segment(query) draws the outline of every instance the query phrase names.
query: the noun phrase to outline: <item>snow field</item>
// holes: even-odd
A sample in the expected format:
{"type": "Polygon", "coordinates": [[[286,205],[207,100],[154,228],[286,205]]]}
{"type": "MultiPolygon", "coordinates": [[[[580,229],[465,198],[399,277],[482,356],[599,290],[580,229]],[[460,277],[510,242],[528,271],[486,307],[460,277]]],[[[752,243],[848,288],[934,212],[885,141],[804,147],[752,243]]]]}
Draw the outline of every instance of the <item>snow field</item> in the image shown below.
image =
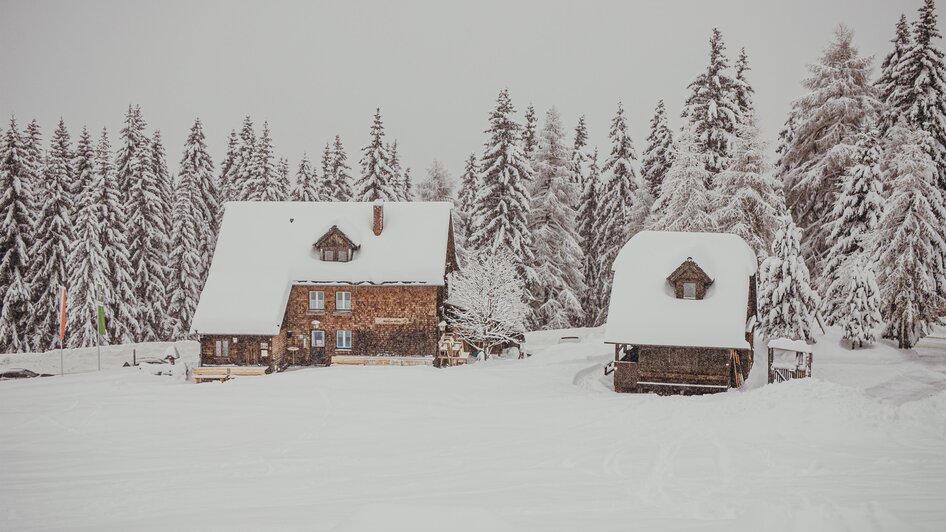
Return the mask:
{"type": "Polygon", "coordinates": [[[814,357],[814,379],[764,387],[764,359],[758,358],[746,389],[702,398],[614,394],[601,369],[612,353],[596,329],[529,334],[531,359],[497,360],[441,370],[427,367],[337,367],[294,370],[275,375],[200,386],[127,369],[0,383],[0,456],[0,530],[165,530],[726,530],[807,531],[830,530],[940,530],[946,514],[941,500],[946,492],[946,364],[884,345],[853,353],[837,349],[837,331],[819,340],[814,357]],[[582,343],[555,344],[559,336],[578,332],[582,343]],[[925,371],[926,383],[912,378],[925,371]]]}

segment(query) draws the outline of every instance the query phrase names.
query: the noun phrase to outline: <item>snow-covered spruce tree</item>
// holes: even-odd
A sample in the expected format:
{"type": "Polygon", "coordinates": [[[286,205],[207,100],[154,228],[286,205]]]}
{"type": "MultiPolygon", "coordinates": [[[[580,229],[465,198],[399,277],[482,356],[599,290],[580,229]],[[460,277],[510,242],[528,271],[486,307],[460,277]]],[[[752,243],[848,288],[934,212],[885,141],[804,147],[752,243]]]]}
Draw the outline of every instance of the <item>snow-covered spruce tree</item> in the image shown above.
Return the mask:
{"type": "MultiPolygon", "coordinates": [[[[215,248],[220,221],[222,217],[220,197],[217,183],[214,179],[212,158],[208,154],[201,122],[198,117],[193,125],[187,138],[179,169],[179,180],[184,180],[184,174],[188,175],[188,180],[196,184],[196,192],[194,207],[196,209],[197,235],[200,241],[197,253],[199,260],[199,285],[202,289],[215,248]]],[[[173,225],[167,226],[173,230],[173,225]]],[[[171,243],[177,242],[172,238],[171,243]]]]}
{"type": "MultiPolygon", "coordinates": [[[[319,186],[319,176],[311,166],[308,156],[304,153],[296,171],[295,184],[291,194],[291,201],[304,201],[311,202],[320,201],[319,186]]],[[[326,153],[322,160],[323,167],[328,166],[328,157],[326,153]]],[[[328,145],[326,145],[326,151],[328,151],[328,145]]]]}
{"type": "Polygon", "coordinates": [[[402,184],[404,197],[404,201],[413,201],[415,195],[411,168],[409,167],[404,169],[402,176],[402,184]]]}
{"type": "Polygon", "coordinates": [[[226,153],[221,165],[221,171],[218,186],[219,190],[218,192],[221,206],[220,215],[222,220],[222,207],[223,203],[235,200],[235,195],[232,189],[238,181],[238,169],[240,140],[235,130],[231,130],[226,153]]]}
{"type": "Polygon", "coordinates": [[[531,208],[531,199],[527,184],[532,180],[532,166],[523,153],[520,136],[521,127],[513,118],[514,109],[507,89],[502,89],[497,98],[496,107],[490,112],[488,136],[479,165],[478,188],[471,214],[471,232],[468,248],[470,254],[508,255],[515,264],[520,279],[525,283],[533,283],[535,276],[534,265],[528,219],[531,208]]]}
{"type": "Polygon", "coordinates": [[[784,177],[790,169],[788,162],[785,157],[791,147],[794,143],[796,123],[797,102],[793,102],[792,106],[779,134],[775,152],[777,157],[774,167],[776,179],[781,183],[784,181],[784,177]]]}
{"type": "MultiPolygon", "coordinates": [[[[883,59],[880,76],[874,84],[877,89],[879,100],[886,103],[891,102],[891,97],[898,86],[905,81],[900,77],[902,73],[899,69],[901,60],[908,50],[912,48],[913,43],[909,24],[905,15],[901,14],[897,24],[895,38],[891,41],[894,49],[883,59]]],[[[883,110],[880,122],[881,137],[885,135],[888,130],[897,122],[901,112],[896,106],[886,105],[883,110]]]]}
{"type": "Polygon", "coordinates": [[[595,149],[589,160],[588,170],[583,182],[577,213],[577,228],[582,251],[583,269],[583,276],[585,280],[585,288],[580,297],[584,317],[582,325],[587,326],[593,326],[597,317],[602,296],[599,292],[602,268],[599,250],[599,196],[601,192],[601,176],[598,161],[598,150],[595,149]]]}
{"type": "Polygon", "coordinates": [[[448,283],[450,287],[449,300],[451,311],[447,316],[452,329],[486,358],[498,346],[508,342],[519,343],[525,331],[525,322],[529,307],[525,304],[523,284],[518,273],[518,267],[513,257],[506,253],[488,253],[471,255],[463,269],[449,275],[448,283]]]}
{"type": "Polygon", "coordinates": [[[31,315],[28,326],[33,338],[30,347],[41,352],[58,345],[59,310],[58,287],[68,287],[69,253],[74,243],[73,209],[75,205],[73,190],[75,179],[72,164],[73,155],[70,140],[64,121],[60,119],[58,126],[52,136],[43,178],[44,186],[32,238],[31,261],[28,277],[28,282],[32,295],[31,315]]]}
{"type": "Polygon", "coordinates": [[[98,340],[97,317],[97,289],[101,288],[104,297],[110,286],[108,282],[109,275],[108,264],[102,244],[101,232],[105,223],[104,180],[96,170],[96,153],[88,129],[84,128],[79,138],[73,163],[76,188],[75,239],[68,256],[68,276],[69,302],[67,306],[68,342],[69,347],[84,347],[97,345],[98,340]]]}
{"type": "Polygon", "coordinates": [[[146,125],[139,107],[130,108],[120,135],[121,141],[116,158],[116,171],[119,188],[124,194],[124,208],[127,218],[125,228],[130,265],[130,276],[133,282],[133,299],[118,302],[131,307],[134,318],[132,337],[134,342],[158,341],[166,329],[166,306],[167,268],[168,260],[165,246],[168,232],[165,226],[161,202],[161,187],[154,172],[153,157],[149,141],[144,132],[146,125]]]}
{"type": "Polygon", "coordinates": [[[773,241],[772,254],[760,265],[758,298],[759,318],[759,332],[766,339],[782,338],[811,340],[816,311],[819,303],[818,295],[810,285],[809,272],[801,255],[800,244],[801,237],[800,231],[788,216],[783,216],[773,241]]]}
{"type": "Polygon", "coordinates": [[[821,261],[829,245],[827,225],[840,188],[841,176],[853,162],[857,135],[865,126],[873,121],[880,106],[870,82],[871,58],[860,57],[853,43],[853,32],[841,25],[835,32],[835,39],[826,49],[818,64],[808,66],[813,75],[802,83],[811,93],[796,101],[794,140],[782,159],[785,170],[783,181],[787,205],[804,234],[803,253],[814,273],[821,272],[821,261]]]}
{"type": "MultiPolygon", "coordinates": [[[[842,174],[841,189],[830,216],[829,239],[832,244],[827,252],[823,274],[820,279],[822,299],[822,315],[829,326],[840,322],[848,312],[847,301],[855,259],[873,248],[871,240],[883,211],[884,196],[880,164],[880,153],[876,130],[867,129],[859,134],[853,164],[842,174]]],[[[869,265],[859,265],[862,269],[869,265]]]]}
{"type": "Polygon", "coordinates": [[[28,198],[29,203],[31,206],[31,211],[35,212],[39,210],[39,206],[38,202],[43,195],[43,175],[45,164],[42,146],[42,137],[40,127],[34,118],[26,127],[23,138],[25,158],[28,168],[28,180],[29,184],[28,188],[32,191],[32,197],[28,198]]]}
{"type": "Polygon", "coordinates": [[[250,177],[246,184],[247,194],[244,200],[251,201],[285,201],[285,187],[280,180],[280,176],[275,164],[271,137],[268,122],[264,122],[262,135],[257,139],[250,168],[250,177]]]}
{"type": "Polygon", "coordinates": [[[398,201],[400,197],[399,184],[394,181],[395,177],[390,166],[390,155],[384,142],[384,130],[379,107],[375,113],[371,129],[369,144],[363,150],[363,155],[361,161],[362,174],[355,184],[354,199],[358,201],[398,201]]]}
{"type": "Polygon", "coordinates": [[[31,169],[25,142],[18,130],[15,118],[11,117],[8,128],[4,131],[0,145],[0,186],[4,192],[0,196],[0,304],[0,348],[6,353],[24,352],[30,349],[32,331],[29,327],[32,297],[28,280],[28,269],[31,262],[30,245],[33,228],[30,196],[32,192],[30,186],[31,169]]]}
{"type": "Polygon", "coordinates": [[[532,185],[532,209],[529,219],[536,273],[535,281],[528,287],[531,325],[539,329],[561,329],[580,325],[584,318],[580,297],[585,291],[582,254],[577,227],[576,212],[572,202],[578,194],[577,185],[573,183],[570,168],[570,153],[557,109],[553,107],[547,112],[544,125],[539,133],[539,141],[533,164],[535,173],[532,185]]]}
{"type": "MultiPolygon", "coordinates": [[[[161,245],[160,252],[161,260],[164,267],[160,270],[163,277],[163,286],[166,287],[172,264],[168,262],[171,245],[171,234],[174,198],[174,179],[168,170],[166,154],[160,130],[154,130],[150,144],[153,172],[159,192],[159,209],[163,231],[155,238],[161,245]]],[[[160,303],[154,302],[156,308],[155,312],[161,317],[162,325],[160,330],[155,332],[158,339],[168,339],[170,332],[171,324],[166,315],[168,293],[163,292],[160,303]]]]}
{"type": "Polygon", "coordinates": [[[253,174],[257,139],[253,123],[250,116],[245,116],[240,135],[239,155],[236,162],[235,180],[230,185],[231,201],[252,201],[252,192],[250,188],[250,183],[253,179],[253,174]]]}
{"type": "Polygon", "coordinates": [[[725,47],[719,28],[714,28],[710,43],[710,60],[705,72],[701,73],[688,87],[690,92],[681,115],[694,133],[694,140],[700,152],[705,154],[705,162],[710,179],[706,184],[707,189],[713,187],[712,178],[726,167],[731,151],[731,144],[740,115],[737,100],[737,82],[729,74],[728,60],[725,56],[725,47]]]}
{"type": "Polygon", "coordinates": [[[649,229],[667,231],[712,232],[718,229],[712,214],[713,204],[711,193],[705,188],[709,173],[704,162],[705,155],[699,152],[693,140],[691,132],[684,130],[681,134],[675,149],[675,159],[668,172],[661,187],[661,192],[654,202],[649,229]]]}
{"type": "Polygon", "coordinates": [[[936,46],[935,40],[942,36],[937,27],[937,16],[934,0],[925,0],[924,4],[919,10],[919,18],[913,25],[913,44],[901,57],[896,68],[896,83],[886,103],[897,114],[906,118],[914,128],[929,132],[932,137],[932,156],[937,168],[937,185],[942,191],[946,191],[946,68],[943,50],[936,46]]]}
{"type": "Polygon", "coordinates": [[[273,191],[278,198],[278,201],[287,201],[290,196],[290,189],[291,185],[290,180],[290,167],[288,159],[284,158],[279,158],[276,167],[276,173],[277,179],[274,184],[273,191]]]}
{"type": "Polygon", "coordinates": [[[454,225],[455,243],[459,256],[463,261],[467,248],[467,243],[470,237],[470,222],[478,187],[477,175],[478,174],[476,153],[471,153],[467,159],[463,173],[460,178],[459,187],[455,203],[454,216],[454,225]]]}
{"type": "MultiPolygon", "coordinates": [[[[589,155],[586,151],[588,140],[588,131],[586,123],[585,116],[581,115],[575,128],[573,144],[570,157],[569,169],[571,182],[575,185],[576,191],[580,192],[585,182],[585,175],[587,171],[587,162],[589,155]]],[[[573,204],[578,200],[576,199],[573,204]]]]}
{"type": "Polygon", "coordinates": [[[946,312],[946,300],[943,289],[945,275],[943,259],[946,254],[946,242],[943,229],[946,225],[946,207],[943,194],[935,187],[936,165],[929,153],[932,140],[929,133],[900,124],[890,130],[884,148],[883,167],[891,192],[878,225],[875,239],[877,276],[881,291],[881,311],[886,323],[884,337],[896,339],[900,348],[910,348],[936,324],[946,312]]]}
{"type": "Polygon", "coordinates": [[[594,323],[599,326],[606,320],[612,280],[613,276],[611,268],[618,253],[636,229],[629,226],[635,193],[639,186],[638,179],[632,164],[636,159],[636,152],[628,132],[622,103],[619,101],[617,111],[612,121],[609,135],[612,145],[611,152],[602,169],[605,178],[599,187],[597,240],[595,246],[600,266],[599,284],[596,288],[601,297],[601,304],[594,323]]]}
{"type": "Polygon", "coordinates": [[[743,121],[737,128],[730,166],[717,176],[717,188],[714,200],[716,204],[713,215],[720,231],[736,234],[743,238],[756,253],[761,261],[768,255],[774,234],[778,226],[778,217],[784,213],[784,206],[779,185],[772,176],[771,169],[766,162],[766,145],[760,138],[754,117],[751,112],[743,116],[743,121]]]}
{"type": "Polygon", "coordinates": [[[410,201],[410,192],[408,192],[408,186],[405,180],[403,171],[401,167],[397,141],[396,138],[393,142],[388,144],[386,148],[388,155],[388,163],[391,173],[391,183],[396,195],[396,200],[401,201],[410,201]]]}
{"type": "Polygon", "coordinates": [[[736,62],[734,66],[735,74],[735,85],[734,83],[735,98],[739,112],[739,116],[743,118],[750,114],[754,114],[753,96],[754,90],[746,77],[746,72],[751,69],[748,65],[748,58],[744,48],[741,48],[736,62]]]}
{"type": "Polygon", "coordinates": [[[452,180],[446,168],[440,161],[435,159],[427,170],[427,179],[419,183],[417,189],[417,199],[420,201],[453,201],[452,194],[452,180]]]}
{"type": "MultiPolygon", "coordinates": [[[[354,198],[354,193],[352,189],[352,178],[350,175],[350,168],[347,163],[347,155],[340,136],[336,134],[332,148],[331,179],[331,190],[326,192],[326,198],[338,201],[352,201],[354,198]]],[[[328,177],[325,182],[329,182],[328,177]]]]}
{"type": "Polygon", "coordinates": [[[122,192],[112,162],[112,153],[107,131],[104,127],[95,154],[96,180],[101,180],[102,186],[101,194],[98,199],[102,205],[103,224],[98,228],[108,272],[105,289],[105,307],[106,329],[109,343],[124,343],[133,341],[134,335],[138,328],[134,281],[131,276],[130,252],[128,247],[127,222],[122,192]]]}
{"type": "Polygon", "coordinates": [[[524,115],[524,127],[522,135],[523,154],[527,160],[532,161],[538,144],[537,129],[537,118],[535,112],[534,106],[530,103],[524,115]]]}
{"type": "Polygon", "coordinates": [[[848,341],[852,349],[871,344],[875,341],[874,330],[882,324],[882,319],[880,311],[880,294],[872,266],[865,253],[859,253],[849,259],[849,272],[847,276],[848,284],[844,294],[843,305],[845,312],[839,317],[838,324],[843,332],[843,339],[848,341]]]}
{"type": "Polygon", "coordinates": [[[170,324],[169,339],[176,340],[189,338],[190,327],[202,284],[201,261],[201,248],[203,244],[200,232],[204,224],[199,215],[202,201],[197,176],[193,172],[181,173],[175,192],[173,224],[171,234],[175,245],[170,252],[170,263],[174,265],[169,277],[167,314],[170,324]]]}
{"type": "Polygon", "coordinates": [[[655,198],[659,195],[661,183],[669,170],[674,158],[673,145],[673,134],[669,127],[664,101],[660,99],[655,109],[655,113],[650,123],[650,131],[647,141],[647,145],[643,154],[641,170],[642,178],[650,193],[655,198]]]}

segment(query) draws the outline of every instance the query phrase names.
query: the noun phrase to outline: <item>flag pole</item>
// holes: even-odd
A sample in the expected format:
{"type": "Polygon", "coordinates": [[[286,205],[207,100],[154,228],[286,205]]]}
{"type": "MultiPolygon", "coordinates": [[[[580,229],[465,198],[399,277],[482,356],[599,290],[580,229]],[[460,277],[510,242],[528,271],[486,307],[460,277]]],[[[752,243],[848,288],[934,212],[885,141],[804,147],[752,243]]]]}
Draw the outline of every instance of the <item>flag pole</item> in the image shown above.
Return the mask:
{"type": "Polygon", "coordinates": [[[104,320],[104,298],[103,289],[101,284],[96,284],[96,327],[97,333],[96,335],[97,349],[98,371],[101,371],[101,338],[105,333],[104,329],[105,325],[104,320]]]}
{"type": "Polygon", "coordinates": [[[63,352],[64,346],[64,339],[66,327],[66,289],[64,286],[60,286],[59,290],[60,294],[60,329],[59,333],[60,345],[60,363],[61,375],[64,375],[64,356],[63,352]]]}

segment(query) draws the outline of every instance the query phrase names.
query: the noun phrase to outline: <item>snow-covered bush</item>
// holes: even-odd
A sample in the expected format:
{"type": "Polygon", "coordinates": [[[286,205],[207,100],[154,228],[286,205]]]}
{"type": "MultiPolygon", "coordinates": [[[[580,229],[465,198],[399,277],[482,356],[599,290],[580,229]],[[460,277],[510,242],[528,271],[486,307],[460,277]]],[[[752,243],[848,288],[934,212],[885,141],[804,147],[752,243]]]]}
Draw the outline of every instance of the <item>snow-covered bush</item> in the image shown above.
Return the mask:
{"type": "Polygon", "coordinates": [[[448,319],[453,331],[478,350],[488,355],[493,347],[508,342],[519,342],[524,331],[524,324],[529,310],[524,301],[523,285],[516,272],[516,265],[508,256],[488,254],[469,257],[463,270],[450,275],[448,279],[449,292],[448,303],[452,307],[448,314],[448,319]]]}

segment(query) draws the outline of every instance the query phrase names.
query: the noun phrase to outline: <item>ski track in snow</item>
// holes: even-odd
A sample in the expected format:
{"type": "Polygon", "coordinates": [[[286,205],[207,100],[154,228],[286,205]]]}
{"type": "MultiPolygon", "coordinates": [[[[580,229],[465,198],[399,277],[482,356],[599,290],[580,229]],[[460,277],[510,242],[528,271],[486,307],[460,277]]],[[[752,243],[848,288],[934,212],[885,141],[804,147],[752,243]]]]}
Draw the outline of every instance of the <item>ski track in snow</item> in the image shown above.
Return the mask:
{"type": "MultiPolygon", "coordinates": [[[[131,346],[111,346],[103,351],[103,373],[86,373],[96,365],[94,351],[66,352],[66,370],[79,374],[0,383],[0,456],[0,530],[412,530],[646,530],[810,532],[824,530],[940,530],[946,519],[946,355],[899,351],[884,343],[854,352],[841,349],[833,331],[816,345],[813,379],[767,386],[763,348],[744,388],[709,397],[667,397],[614,393],[602,367],[614,354],[595,328],[567,332],[581,337],[582,343],[557,344],[564,331],[529,333],[530,359],[498,360],[441,370],[424,367],[339,367],[298,369],[275,375],[199,386],[121,366],[131,346]]],[[[60,354],[0,355],[0,364],[55,372],[60,354]]],[[[168,344],[136,345],[140,356],[159,356],[168,344]]],[[[182,360],[196,359],[196,343],[181,343],[182,360]]]]}

